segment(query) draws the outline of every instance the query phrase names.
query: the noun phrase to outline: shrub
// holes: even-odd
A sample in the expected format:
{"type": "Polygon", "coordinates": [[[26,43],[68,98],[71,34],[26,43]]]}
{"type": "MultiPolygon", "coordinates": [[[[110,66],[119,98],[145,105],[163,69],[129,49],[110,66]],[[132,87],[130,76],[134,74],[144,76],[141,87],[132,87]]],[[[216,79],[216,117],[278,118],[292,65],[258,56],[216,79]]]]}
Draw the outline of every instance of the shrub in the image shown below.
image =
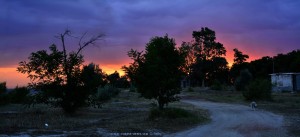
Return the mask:
{"type": "Polygon", "coordinates": [[[246,88],[248,89],[243,92],[243,96],[244,96],[246,100],[271,100],[272,98],[271,94],[271,90],[272,86],[270,81],[265,79],[258,79],[249,83],[248,87],[246,88]]]}
{"type": "Polygon", "coordinates": [[[20,104],[24,103],[28,100],[28,96],[30,91],[26,88],[28,87],[17,87],[9,93],[10,101],[12,103],[20,104]]]}
{"type": "Polygon", "coordinates": [[[222,90],[222,84],[218,81],[214,81],[213,85],[211,87],[212,90],[222,90]]]}
{"type": "Polygon", "coordinates": [[[194,89],[192,87],[188,87],[187,92],[194,92],[194,89]]]}
{"type": "Polygon", "coordinates": [[[0,105],[4,105],[9,104],[9,96],[5,93],[0,93],[0,105]]]}
{"type": "Polygon", "coordinates": [[[136,87],[132,85],[131,84],[129,91],[130,92],[136,92],[136,87]]]}
{"type": "Polygon", "coordinates": [[[248,69],[244,69],[246,70],[241,70],[240,74],[235,81],[234,85],[236,90],[238,91],[242,91],[246,89],[247,85],[251,82],[252,78],[252,74],[250,73],[248,69]]]}
{"type": "Polygon", "coordinates": [[[0,85],[0,95],[6,92],[7,88],[6,87],[6,82],[1,82],[0,85]]]}
{"type": "Polygon", "coordinates": [[[0,105],[8,104],[9,102],[9,98],[7,94],[6,93],[7,89],[6,86],[6,82],[1,82],[0,85],[0,105]]]}
{"type": "Polygon", "coordinates": [[[101,88],[98,88],[98,90],[96,94],[96,100],[101,101],[101,102],[110,100],[111,98],[116,96],[118,95],[120,91],[119,89],[114,87],[110,85],[107,85],[101,88]]]}

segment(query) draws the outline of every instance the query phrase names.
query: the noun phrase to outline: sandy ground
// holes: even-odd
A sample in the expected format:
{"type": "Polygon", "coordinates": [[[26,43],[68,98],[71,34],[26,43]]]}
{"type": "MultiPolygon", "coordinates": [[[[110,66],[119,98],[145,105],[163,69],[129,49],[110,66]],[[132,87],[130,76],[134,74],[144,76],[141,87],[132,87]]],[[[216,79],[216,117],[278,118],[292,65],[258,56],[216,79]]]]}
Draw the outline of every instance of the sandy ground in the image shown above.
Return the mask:
{"type": "Polygon", "coordinates": [[[254,111],[248,106],[239,105],[235,104],[217,103],[197,100],[181,100],[184,102],[192,104],[198,107],[204,108],[209,110],[211,114],[211,119],[213,120],[209,124],[196,127],[192,129],[185,131],[165,136],[170,137],[271,137],[269,136],[276,137],[284,137],[288,136],[286,130],[283,126],[283,116],[277,115],[270,112],[265,111],[257,109],[258,110],[254,111]]]}

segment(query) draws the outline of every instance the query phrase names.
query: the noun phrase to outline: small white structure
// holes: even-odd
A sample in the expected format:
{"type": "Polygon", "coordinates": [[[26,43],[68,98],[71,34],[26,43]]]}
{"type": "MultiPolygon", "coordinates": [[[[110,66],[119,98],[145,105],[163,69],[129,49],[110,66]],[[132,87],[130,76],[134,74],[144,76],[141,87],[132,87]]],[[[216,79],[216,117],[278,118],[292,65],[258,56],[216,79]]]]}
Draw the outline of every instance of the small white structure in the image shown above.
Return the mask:
{"type": "Polygon", "coordinates": [[[290,92],[296,91],[300,91],[300,73],[274,73],[269,75],[271,75],[272,89],[272,91],[276,92],[287,91],[292,91],[290,92]]]}

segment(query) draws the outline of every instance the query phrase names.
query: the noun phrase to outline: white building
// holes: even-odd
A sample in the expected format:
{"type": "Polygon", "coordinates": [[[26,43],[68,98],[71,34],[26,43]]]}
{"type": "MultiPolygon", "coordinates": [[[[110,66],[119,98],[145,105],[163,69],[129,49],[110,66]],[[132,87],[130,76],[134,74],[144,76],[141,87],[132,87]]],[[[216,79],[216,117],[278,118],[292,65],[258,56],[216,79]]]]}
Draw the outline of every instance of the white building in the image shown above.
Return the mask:
{"type": "Polygon", "coordinates": [[[276,92],[287,91],[292,91],[290,92],[296,91],[300,91],[300,73],[274,73],[269,75],[271,75],[272,89],[272,91],[276,92]]]}

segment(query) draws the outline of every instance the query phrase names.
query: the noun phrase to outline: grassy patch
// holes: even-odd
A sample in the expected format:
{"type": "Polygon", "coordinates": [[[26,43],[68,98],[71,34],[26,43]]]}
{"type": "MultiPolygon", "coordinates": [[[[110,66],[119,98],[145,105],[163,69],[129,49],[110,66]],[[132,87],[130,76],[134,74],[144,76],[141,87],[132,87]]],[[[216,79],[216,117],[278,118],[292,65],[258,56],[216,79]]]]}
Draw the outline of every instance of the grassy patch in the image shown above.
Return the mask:
{"type": "Polygon", "coordinates": [[[149,118],[149,122],[157,128],[159,129],[163,129],[164,131],[173,132],[181,130],[190,128],[190,127],[209,122],[209,115],[207,111],[203,110],[189,110],[181,108],[174,108],[170,107],[172,108],[167,108],[163,110],[158,110],[160,109],[155,108],[150,111],[149,118]]]}
{"type": "Polygon", "coordinates": [[[191,99],[201,99],[216,102],[234,103],[245,103],[244,97],[243,97],[241,92],[235,91],[231,91],[217,90],[213,90],[197,88],[193,88],[193,91],[195,92],[184,92],[183,95],[184,97],[182,98],[191,99]]]}
{"type": "Polygon", "coordinates": [[[195,118],[196,118],[198,117],[194,115],[190,112],[186,110],[179,108],[168,108],[161,110],[160,110],[157,108],[152,108],[150,112],[149,119],[154,120],[152,119],[164,118],[169,119],[186,118],[190,117],[195,118]]]}

